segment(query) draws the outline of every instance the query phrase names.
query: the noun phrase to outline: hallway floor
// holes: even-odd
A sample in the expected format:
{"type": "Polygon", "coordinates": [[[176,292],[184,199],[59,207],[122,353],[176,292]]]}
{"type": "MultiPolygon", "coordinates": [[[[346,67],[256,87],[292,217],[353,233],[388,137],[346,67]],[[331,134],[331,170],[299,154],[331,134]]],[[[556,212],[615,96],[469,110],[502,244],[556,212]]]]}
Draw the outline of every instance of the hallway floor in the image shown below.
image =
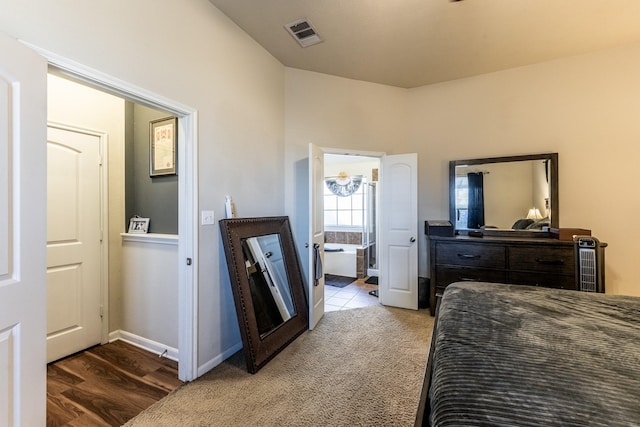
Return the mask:
{"type": "Polygon", "coordinates": [[[365,279],[357,279],[356,281],[342,288],[325,285],[325,312],[364,307],[379,304],[378,298],[369,294],[369,291],[378,289],[377,285],[364,283],[365,279]]]}
{"type": "Polygon", "coordinates": [[[104,345],[99,345],[47,365],[47,426],[120,426],[182,384],[178,377],[178,362],[163,358],[121,341],[117,341],[104,345]]]}

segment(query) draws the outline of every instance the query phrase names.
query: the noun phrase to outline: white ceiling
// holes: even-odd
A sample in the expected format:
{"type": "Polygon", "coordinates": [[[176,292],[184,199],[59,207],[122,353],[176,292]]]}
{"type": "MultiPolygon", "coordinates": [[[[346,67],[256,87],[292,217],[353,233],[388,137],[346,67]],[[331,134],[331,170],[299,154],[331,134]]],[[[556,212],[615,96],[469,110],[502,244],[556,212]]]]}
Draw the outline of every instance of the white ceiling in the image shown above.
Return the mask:
{"type": "Polygon", "coordinates": [[[640,0],[468,0],[453,2],[449,0],[209,0],[285,66],[399,87],[409,88],[531,64],[640,41],[640,0]],[[310,19],[324,42],[303,49],[284,28],[286,24],[303,18],[310,19]]]}

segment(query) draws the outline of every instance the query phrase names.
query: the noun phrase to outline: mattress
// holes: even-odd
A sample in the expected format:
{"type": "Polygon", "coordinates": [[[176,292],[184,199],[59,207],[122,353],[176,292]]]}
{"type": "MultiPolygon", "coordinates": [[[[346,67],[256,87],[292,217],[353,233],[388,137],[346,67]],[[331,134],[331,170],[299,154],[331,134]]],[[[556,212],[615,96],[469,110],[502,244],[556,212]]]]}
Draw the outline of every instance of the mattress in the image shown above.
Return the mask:
{"type": "Polygon", "coordinates": [[[440,305],[433,358],[433,368],[429,394],[431,425],[436,426],[621,426],[640,425],[640,298],[588,293],[515,285],[480,283],[456,283],[447,287],[440,305]]]}

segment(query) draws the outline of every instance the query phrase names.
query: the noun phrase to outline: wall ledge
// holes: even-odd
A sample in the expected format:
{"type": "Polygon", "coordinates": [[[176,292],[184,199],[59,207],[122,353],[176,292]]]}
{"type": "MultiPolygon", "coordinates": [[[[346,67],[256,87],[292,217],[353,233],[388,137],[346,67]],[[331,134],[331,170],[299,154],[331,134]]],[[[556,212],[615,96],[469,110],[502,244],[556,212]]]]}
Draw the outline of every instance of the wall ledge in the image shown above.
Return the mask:
{"type": "Polygon", "coordinates": [[[179,235],[169,234],[147,233],[120,233],[123,241],[156,244],[178,245],[179,239],[179,235]]]}

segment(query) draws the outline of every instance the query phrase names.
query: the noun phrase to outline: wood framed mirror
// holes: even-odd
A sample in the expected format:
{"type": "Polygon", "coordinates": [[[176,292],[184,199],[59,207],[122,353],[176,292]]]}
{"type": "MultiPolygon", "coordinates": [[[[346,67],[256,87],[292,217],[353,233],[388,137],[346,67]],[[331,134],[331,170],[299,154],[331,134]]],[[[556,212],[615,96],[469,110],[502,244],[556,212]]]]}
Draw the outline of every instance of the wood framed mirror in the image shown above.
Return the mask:
{"type": "Polygon", "coordinates": [[[255,373],[298,336],[308,329],[308,305],[304,288],[304,283],[288,217],[267,217],[228,219],[219,221],[221,233],[242,340],[247,369],[251,373],[255,373]]]}
{"type": "Polygon", "coordinates": [[[559,221],[558,168],[558,153],[545,153],[528,155],[460,160],[450,161],[449,170],[450,198],[450,221],[458,231],[481,229],[487,234],[508,231],[531,235],[540,234],[544,227],[558,227],[559,221]],[[474,210],[474,206],[479,198],[479,208],[474,210]]]}

